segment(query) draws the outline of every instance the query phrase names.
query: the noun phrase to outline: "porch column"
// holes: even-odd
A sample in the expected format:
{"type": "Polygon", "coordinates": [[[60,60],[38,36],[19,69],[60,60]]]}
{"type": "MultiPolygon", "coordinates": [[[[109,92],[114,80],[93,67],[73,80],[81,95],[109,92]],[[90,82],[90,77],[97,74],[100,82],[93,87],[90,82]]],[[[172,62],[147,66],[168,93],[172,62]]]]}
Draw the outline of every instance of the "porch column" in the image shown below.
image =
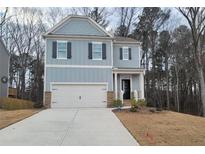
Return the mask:
{"type": "Polygon", "coordinates": [[[144,99],[144,72],[140,73],[140,78],[139,76],[140,84],[140,90],[141,92],[140,99],[144,99]]]}
{"type": "Polygon", "coordinates": [[[114,73],[115,85],[115,99],[117,99],[117,73],[114,73]]]}

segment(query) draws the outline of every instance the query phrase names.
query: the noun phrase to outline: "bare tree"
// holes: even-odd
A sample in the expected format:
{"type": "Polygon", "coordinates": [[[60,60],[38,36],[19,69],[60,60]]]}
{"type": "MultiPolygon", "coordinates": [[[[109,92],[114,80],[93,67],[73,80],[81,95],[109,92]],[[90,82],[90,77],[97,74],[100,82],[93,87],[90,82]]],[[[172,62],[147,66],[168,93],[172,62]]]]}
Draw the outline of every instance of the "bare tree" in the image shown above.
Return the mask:
{"type": "Polygon", "coordinates": [[[0,37],[2,37],[3,29],[3,25],[4,25],[6,21],[6,17],[8,12],[8,8],[5,8],[5,11],[1,13],[0,20],[0,37]]]}
{"type": "Polygon", "coordinates": [[[70,14],[73,14],[71,13],[75,10],[72,10],[69,8],[52,7],[51,7],[47,8],[44,11],[45,21],[48,28],[46,29],[48,29],[54,26],[55,25],[61,20],[66,17],[70,14]]]}
{"type": "Polygon", "coordinates": [[[203,106],[203,116],[205,116],[205,85],[203,67],[203,60],[202,56],[203,56],[201,45],[200,43],[201,43],[202,36],[204,32],[205,28],[205,8],[195,7],[191,7],[187,8],[177,8],[186,19],[191,29],[193,44],[193,55],[195,60],[195,64],[197,69],[200,85],[201,91],[201,98],[203,106]]]}
{"type": "Polygon", "coordinates": [[[75,12],[77,14],[83,15],[87,16],[91,18],[100,25],[105,28],[107,27],[109,23],[108,18],[111,15],[109,9],[104,7],[83,7],[81,8],[74,8],[72,9],[74,13],[75,12]]]}
{"type": "Polygon", "coordinates": [[[12,57],[17,60],[15,61],[11,61],[11,65],[10,71],[12,72],[16,72],[15,76],[18,75],[17,85],[16,86],[18,90],[18,95],[20,98],[24,98],[28,97],[25,95],[27,83],[27,75],[26,75],[29,70],[29,66],[32,60],[32,56],[36,54],[36,51],[35,46],[36,40],[34,39],[39,39],[41,32],[39,35],[39,31],[41,27],[38,25],[37,27],[37,23],[42,23],[41,19],[42,13],[39,9],[35,8],[18,8],[13,10],[16,15],[9,23],[8,29],[9,33],[9,49],[14,49],[9,51],[11,52],[12,57]],[[12,66],[16,66],[17,67],[12,67],[12,66]]]}
{"type": "Polygon", "coordinates": [[[121,7],[123,8],[118,8],[116,9],[118,13],[119,17],[120,15],[120,20],[119,25],[116,30],[115,35],[120,36],[127,37],[131,30],[131,26],[132,26],[134,21],[136,20],[137,16],[136,16],[138,11],[140,10],[139,8],[135,8],[131,7],[132,8],[127,8],[121,7]]]}

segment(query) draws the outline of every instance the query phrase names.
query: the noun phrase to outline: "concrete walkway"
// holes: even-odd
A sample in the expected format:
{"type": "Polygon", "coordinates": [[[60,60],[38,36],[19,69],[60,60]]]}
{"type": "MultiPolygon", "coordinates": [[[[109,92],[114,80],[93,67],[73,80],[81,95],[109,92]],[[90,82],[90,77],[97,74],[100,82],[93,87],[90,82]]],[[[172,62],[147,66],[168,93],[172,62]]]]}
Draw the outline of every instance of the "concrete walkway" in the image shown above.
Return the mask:
{"type": "Polygon", "coordinates": [[[0,131],[0,145],[60,145],[67,146],[65,145],[88,146],[86,145],[93,146],[97,145],[102,146],[109,146],[113,145],[124,146],[128,146],[139,145],[135,140],[110,109],[100,108],[91,108],[89,109],[48,109],[41,112],[35,115],[1,130],[0,131]]]}

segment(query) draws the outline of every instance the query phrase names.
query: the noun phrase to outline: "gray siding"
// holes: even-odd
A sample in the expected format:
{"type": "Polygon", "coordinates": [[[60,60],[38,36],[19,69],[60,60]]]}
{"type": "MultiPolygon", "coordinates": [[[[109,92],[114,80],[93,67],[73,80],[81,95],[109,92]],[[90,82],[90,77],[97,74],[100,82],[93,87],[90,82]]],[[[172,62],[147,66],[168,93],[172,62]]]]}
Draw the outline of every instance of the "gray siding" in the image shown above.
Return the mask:
{"type": "Polygon", "coordinates": [[[90,23],[89,23],[87,19],[72,18],[69,20],[61,26],[62,27],[58,29],[53,33],[56,34],[62,34],[66,35],[64,34],[73,35],[85,35],[102,36],[106,36],[106,34],[100,30],[99,30],[94,26],[90,23]]]}
{"type": "MultiPolygon", "coordinates": [[[[7,76],[8,78],[8,71],[9,63],[8,65],[9,61],[9,56],[0,39],[0,80],[3,76],[7,76]]],[[[0,83],[0,97],[7,97],[8,88],[8,84],[5,84],[1,83],[1,80],[0,83]]]]}
{"type": "Polygon", "coordinates": [[[70,42],[71,42],[72,50],[71,49],[72,55],[72,57],[73,58],[64,60],[60,59],[53,59],[52,56],[52,41],[56,41],[55,40],[47,39],[47,53],[46,61],[47,64],[51,64],[76,65],[107,65],[111,66],[111,41],[102,40],[98,40],[99,42],[106,43],[106,55],[107,55],[105,60],[94,60],[88,59],[88,43],[93,42],[91,41],[96,42],[96,40],[66,40],[70,42]]]}
{"type": "Polygon", "coordinates": [[[108,90],[112,91],[112,69],[104,68],[47,68],[46,71],[46,91],[50,91],[50,82],[108,82],[108,90]]]}
{"type": "Polygon", "coordinates": [[[114,67],[127,68],[139,68],[140,66],[139,61],[140,63],[140,49],[139,51],[140,47],[138,45],[122,44],[114,44],[113,47],[114,45],[113,56],[113,63],[114,67]],[[131,48],[131,52],[132,58],[131,60],[120,60],[120,48],[122,48],[123,47],[127,47],[131,48]]]}
{"type": "Polygon", "coordinates": [[[139,81],[140,83],[139,76],[140,75],[132,75],[132,86],[133,92],[135,90],[139,91],[140,90],[140,86],[138,85],[140,85],[139,81]]]}

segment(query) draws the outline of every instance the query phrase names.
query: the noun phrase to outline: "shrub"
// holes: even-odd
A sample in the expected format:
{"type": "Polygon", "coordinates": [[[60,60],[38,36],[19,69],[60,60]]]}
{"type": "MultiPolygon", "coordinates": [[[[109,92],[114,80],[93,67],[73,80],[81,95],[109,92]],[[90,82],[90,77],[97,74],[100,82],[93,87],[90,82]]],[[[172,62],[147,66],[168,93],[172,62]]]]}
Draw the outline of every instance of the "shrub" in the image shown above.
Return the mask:
{"type": "Polygon", "coordinates": [[[137,101],[136,100],[134,97],[132,100],[131,98],[131,107],[130,111],[132,112],[136,112],[138,108],[139,109],[141,107],[147,106],[146,105],[146,104],[145,100],[141,99],[137,101]]]}
{"type": "Polygon", "coordinates": [[[143,99],[139,99],[138,102],[139,106],[140,106],[142,107],[147,106],[147,104],[145,100],[143,99]]]}
{"type": "Polygon", "coordinates": [[[1,105],[2,109],[10,110],[23,109],[32,109],[33,107],[33,103],[31,101],[19,99],[13,98],[2,98],[1,101],[1,105]]]}
{"type": "Polygon", "coordinates": [[[122,107],[122,101],[119,99],[115,100],[114,99],[112,106],[115,107],[122,107]]]}
{"type": "Polygon", "coordinates": [[[132,98],[131,101],[131,107],[130,111],[132,112],[136,112],[138,108],[138,106],[137,102],[135,98],[132,98]]]}
{"type": "Polygon", "coordinates": [[[41,103],[36,103],[32,106],[35,108],[42,108],[43,106],[43,104],[41,103]]]}

